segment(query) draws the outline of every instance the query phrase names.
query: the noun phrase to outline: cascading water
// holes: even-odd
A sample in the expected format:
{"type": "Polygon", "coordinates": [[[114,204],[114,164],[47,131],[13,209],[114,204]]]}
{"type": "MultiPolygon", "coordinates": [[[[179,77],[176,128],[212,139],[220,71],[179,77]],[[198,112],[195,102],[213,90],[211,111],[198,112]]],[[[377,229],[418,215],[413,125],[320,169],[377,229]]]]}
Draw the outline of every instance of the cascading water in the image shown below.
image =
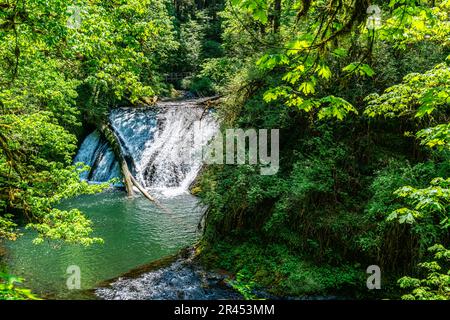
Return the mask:
{"type": "MultiPolygon", "coordinates": [[[[196,99],[179,102],[161,102],[156,108],[118,108],[113,110],[110,115],[110,122],[120,141],[122,151],[130,165],[133,174],[144,187],[167,196],[173,196],[187,191],[190,185],[194,180],[202,166],[201,152],[203,147],[214,135],[219,128],[211,113],[198,106],[196,99]]],[[[91,167],[90,172],[83,173],[82,178],[94,182],[105,182],[120,175],[119,165],[111,149],[97,132],[93,132],[84,141],[74,162],[83,162],[91,167]]]]}
{"type": "Polygon", "coordinates": [[[114,156],[113,152],[106,142],[102,139],[97,131],[95,131],[87,136],[81,146],[79,151],[74,160],[74,163],[83,163],[91,168],[91,170],[82,172],[80,176],[83,180],[88,180],[92,182],[104,182],[116,177],[120,177],[120,167],[114,156]]]}
{"type": "MultiPolygon", "coordinates": [[[[198,225],[206,209],[196,198],[186,192],[202,166],[202,160],[198,155],[209,139],[213,137],[218,128],[213,115],[200,107],[195,100],[178,102],[162,103],[152,108],[119,108],[111,111],[110,122],[118,138],[124,156],[135,178],[157,198],[165,211],[143,197],[127,197],[125,193],[115,189],[111,189],[99,194],[87,195],[65,200],[58,205],[61,210],[79,209],[92,221],[96,237],[102,238],[104,243],[86,248],[66,243],[55,246],[51,241],[35,247],[31,242],[36,236],[33,230],[22,229],[24,235],[17,240],[8,242],[7,266],[10,272],[27,279],[26,285],[42,297],[65,298],[86,298],[84,290],[67,290],[67,266],[77,265],[82,273],[81,288],[88,290],[96,288],[100,282],[115,277],[127,271],[176,253],[181,249],[194,244],[199,235],[198,225]]],[[[114,292],[105,291],[97,296],[105,298],[121,297],[140,298],[158,298],[181,296],[181,291],[187,290],[183,298],[227,298],[227,290],[214,284],[220,280],[202,276],[202,271],[181,262],[160,272],[132,282],[130,287],[127,282],[116,287],[114,292]],[[138,296],[127,294],[140,283],[141,292],[138,296]],[[148,294],[147,286],[160,288],[148,294]],[[178,275],[168,286],[165,281],[178,275]],[[205,281],[212,284],[204,290],[205,281]]],[[[75,159],[75,163],[82,162],[91,167],[90,171],[82,173],[81,178],[93,182],[104,182],[120,175],[119,164],[107,143],[96,130],[86,137],[75,159]]]]}

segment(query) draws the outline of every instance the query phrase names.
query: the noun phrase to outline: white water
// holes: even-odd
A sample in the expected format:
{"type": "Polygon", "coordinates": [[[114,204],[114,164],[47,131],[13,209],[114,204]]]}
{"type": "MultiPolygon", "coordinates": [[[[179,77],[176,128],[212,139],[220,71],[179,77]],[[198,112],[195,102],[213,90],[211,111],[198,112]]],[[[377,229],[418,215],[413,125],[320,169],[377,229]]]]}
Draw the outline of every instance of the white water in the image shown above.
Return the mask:
{"type": "MultiPolygon", "coordinates": [[[[123,153],[128,161],[134,176],[147,189],[169,197],[187,192],[202,166],[201,150],[218,130],[218,126],[212,114],[195,104],[195,100],[188,101],[160,103],[156,108],[122,108],[114,109],[110,115],[110,121],[114,130],[119,137],[123,153]]],[[[91,171],[83,174],[81,178],[94,182],[104,182],[120,175],[119,165],[107,143],[102,140],[97,132],[93,132],[84,140],[74,162],[83,162],[91,167],[91,171]]]]}
{"type": "Polygon", "coordinates": [[[94,169],[89,171],[84,171],[79,177],[84,180],[89,180],[95,182],[103,182],[120,176],[120,168],[118,163],[114,157],[113,152],[106,142],[100,136],[97,131],[95,131],[87,136],[81,146],[79,151],[74,160],[74,163],[83,163],[94,169]]]}

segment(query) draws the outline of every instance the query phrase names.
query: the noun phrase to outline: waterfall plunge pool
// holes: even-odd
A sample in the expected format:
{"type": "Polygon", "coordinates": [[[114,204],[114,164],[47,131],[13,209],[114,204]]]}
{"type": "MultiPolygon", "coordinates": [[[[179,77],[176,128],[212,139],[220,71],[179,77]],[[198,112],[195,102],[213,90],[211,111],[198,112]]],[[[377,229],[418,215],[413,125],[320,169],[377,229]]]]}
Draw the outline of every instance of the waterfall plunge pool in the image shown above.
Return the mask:
{"type": "Polygon", "coordinates": [[[82,196],[67,200],[62,204],[61,209],[79,208],[93,221],[94,235],[103,239],[105,244],[97,244],[87,247],[52,241],[37,245],[31,243],[36,234],[29,230],[23,230],[23,236],[16,241],[5,243],[6,253],[4,259],[8,272],[24,278],[26,286],[39,296],[52,299],[72,299],[89,298],[83,295],[83,290],[92,289],[101,282],[118,276],[134,268],[176,253],[181,249],[194,244],[199,235],[198,225],[204,210],[197,198],[189,194],[183,194],[169,198],[160,198],[160,202],[171,211],[171,215],[163,212],[146,199],[140,196],[128,198],[125,193],[113,189],[99,194],[82,196]],[[69,290],[66,283],[69,276],[67,268],[73,265],[79,267],[81,272],[81,290],[69,290]]]}
{"type": "MultiPolygon", "coordinates": [[[[198,199],[186,192],[202,167],[201,149],[218,131],[218,124],[211,111],[206,112],[196,99],[159,103],[157,108],[116,108],[111,111],[109,118],[112,127],[119,139],[121,150],[132,168],[133,174],[143,187],[159,194],[157,198],[172,215],[162,211],[142,196],[129,198],[122,192],[114,190],[95,195],[84,196],[64,201],[62,209],[79,208],[93,221],[94,236],[102,238],[105,243],[86,247],[53,241],[39,245],[32,244],[35,234],[29,230],[23,230],[24,235],[14,242],[7,243],[6,263],[9,273],[22,277],[26,280],[24,284],[39,296],[56,299],[93,298],[82,294],[83,290],[90,290],[106,280],[114,278],[132,269],[176,253],[182,248],[192,245],[198,238],[198,226],[205,208],[199,205],[198,199]],[[69,266],[75,266],[81,273],[81,290],[69,290],[66,283],[69,276],[67,272],[69,266]]],[[[172,266],[129,282],[120,282],[108,290],[99,291],[102,298],[147,298],[154,299],[180,297],[180,291],[186,291],[185,298],[225,298],[223,291],[205,292],[202,285],[212,277],[202,277],[203,271],[178,262],[172,266]],[[141,294],[131,294],[137,287],[141,287],[141,294]],[[174,296],[165,291],[179,292],[174,296]],[[161,288],[155,291],[151,287],[161,288]]],[[[90,171],[84,173],[79,177],[92,183],[108,181],[112,178],[121,176],[118,163],[111,148],[98,132],[94,130],[83,142],[73,163],[83,162],[90,167],[90,171]]]]}

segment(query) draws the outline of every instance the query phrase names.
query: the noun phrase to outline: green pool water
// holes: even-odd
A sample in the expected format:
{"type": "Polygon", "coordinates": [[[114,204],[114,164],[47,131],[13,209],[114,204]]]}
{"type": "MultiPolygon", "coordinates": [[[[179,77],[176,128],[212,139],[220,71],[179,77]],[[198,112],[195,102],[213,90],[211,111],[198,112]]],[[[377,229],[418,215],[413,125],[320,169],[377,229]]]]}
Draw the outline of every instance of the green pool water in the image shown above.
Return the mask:
{"type": "Polygon", "coordinates": [[[129,270],[176,252],[180,249],[194,243],[199,235],[198,224],[204,210],[194,196],[186,194],[159,200],[169,210],[170,214],[159,209],[143,197],[128,198],[123,192],[112,190],[101,194],[78,197],[64,202],[61,208],[79,208],[94,222],[95,236],[104,239],[104,244],[94,245],[86,247],[55,242],[48,242],[38,245],[31,244],[35,234],[31,231],[23,230],[24,235],[14,242],[5,242],[6,254],[4,258],[9,273],[25,278],[25,285],[33,290],[33,292],[44,297],[59,299],[77,297],[77,290],[69,290],[66,283],[69,276],[67,269],[71,265],[79,266],[81,273],[81,289],[92,289],[101,281],[113,278],[129,270]]]}

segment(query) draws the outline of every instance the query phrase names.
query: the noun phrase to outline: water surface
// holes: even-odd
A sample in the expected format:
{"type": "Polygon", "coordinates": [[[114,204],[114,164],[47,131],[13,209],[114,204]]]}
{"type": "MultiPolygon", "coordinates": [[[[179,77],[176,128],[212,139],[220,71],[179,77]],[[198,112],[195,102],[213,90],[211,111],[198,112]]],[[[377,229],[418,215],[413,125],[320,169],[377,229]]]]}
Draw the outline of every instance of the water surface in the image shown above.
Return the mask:
{"type": "Polygon", "coordinates": [[[105,243],[90,246],[70,245],[54,241],[36,245],[31,244],[35,236],[32,231],[24,230],[24,235],[14,242],[6,243],[7,250],[6,261],[9,273],[17,275],[26,279],[25,285],[40,295],[53,298],[68,298],[76,296],[76,292],[67,289],[67,267],[73,265],[79,266],[81,271],[81,289],[92,289],[101,281],[113,278],[136,267],[175,253],[180,249],[193,244],[198,237],[198,224],[204,209],[199,204],[197,199],[191,195],[185,194],[159,200],[163,205],[170,210],[171,214],[163,212],[146,199],[140,196],[129,198],[121,191],[111,190],[100,194],[80,197],[65,201],[62,208],[79,208],[89,216],[94,224],[95,236],[103,239],[105,243]]]}

